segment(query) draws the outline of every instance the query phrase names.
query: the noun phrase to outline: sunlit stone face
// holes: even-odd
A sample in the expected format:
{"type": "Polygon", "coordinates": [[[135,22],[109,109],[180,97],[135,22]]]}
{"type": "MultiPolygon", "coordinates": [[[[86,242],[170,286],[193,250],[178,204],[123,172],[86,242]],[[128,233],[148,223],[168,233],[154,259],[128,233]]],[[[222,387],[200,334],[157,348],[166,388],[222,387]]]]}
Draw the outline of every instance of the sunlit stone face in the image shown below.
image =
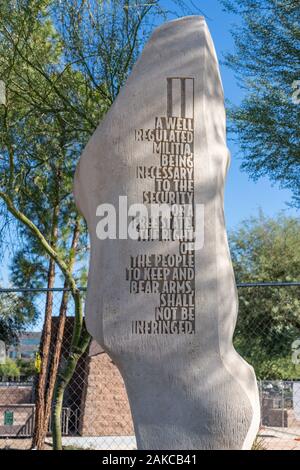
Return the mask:
{"type": "Polygon", "coordinates": [[[75,201],[87,221],[91,243],[91,250],[86,311],[86,323],[91,334],[111,356],[120,369],[125,382],[131,406],[138,446],[142,449],[238,449],[250,447],[258,429],[259,407],[256,381],[252,368],[239,357],[233,348],[232,341],[237,312],[236,288],[228,247],[223,214],[223,192],[229,157],[226,142],[224,98],[215,51],[204,18],[195,16],[167,23],[154,32],[126,83],[106,117],[89,141],[77,168],[74,186],[75,201]]]}

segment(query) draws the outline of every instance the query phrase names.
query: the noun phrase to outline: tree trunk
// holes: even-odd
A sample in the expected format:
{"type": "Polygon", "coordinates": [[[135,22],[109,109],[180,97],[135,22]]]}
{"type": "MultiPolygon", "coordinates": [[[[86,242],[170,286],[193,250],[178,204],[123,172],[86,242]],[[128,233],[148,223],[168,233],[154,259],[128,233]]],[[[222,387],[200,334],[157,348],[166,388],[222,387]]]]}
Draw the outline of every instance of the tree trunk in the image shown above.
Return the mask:
{"type": "MultiPolygon", "coordinates": [[[[51,343],[52,316],[53,302],[53,291],[49,290],[47,292],[45,311],[45,315],[40,349],[41,361],[41,366],[38,379],[35,401],[35,423],[32,444],[32,448],[39,450],[42,450],[44,446],[45,436],[44,428],[45,410],[45,393],[47,382],[50,349],[51,343]]],[[[53,210],[52,218],[51,241],[52,248],[56,244],[58,232],[58,215],[59,209],[56,205],[53,210]]],[[[54,287],[55,279],[55,261],[50,257],[48,272],[47,285],[47,289],[52,289],[54,287]]]]}
{"type": "MultiPolygon", "coordinates": [[[[49,425],[49,422],[51,414],[51,408],[54,389],[60,359],[65,327],[65,322],[66,316],[67,306],[69,295],[68,291],[64,291],[61,302],[56,336],[55,343],[51,345],[51,366],[47,383],[47,388],[45,401],[44,424],[44,437],[46,437],[49,425]]],[[[64,288],[67,284],[65,281],[64,288]]]]}
{"type": "Polygon", "coordinates": [[[71,347],[71,351],[66,364],[62,371],[58,375],[56,385],[55,384],[53,407],[52,424],[53,450],[62,450],[62,440],[61,419],[63,400],[64,393],[66,388],[69,383],[76,368],[79,359],[85,351],[89,344],[90,340],[90,336],[83,326],[82,331],[81,340],[79,345],[71,347]]]}
{"type": "MultiPolygon", "coordinates": [[[[51,324],[52,318],[53,296],[53,292],[48,290],[47,294],[45,310],[45,316],[40,350],[41,360],[41,366],[38,379],[35,402],[35,424],[32,445],[32,447],[42,451],[44,444],[44,417],[45,395],[45,389],[46,385],[51,338],[51,324]]],[[[54,285],[55,273],[55,262],[50,258],[48,273],[48,278],[47,287],[51,289],[54,285]]]]}
{"type": "MultiPolygon", "coordinates": [[[[44,434],[46,438],[51,412],[52,402],[54,390],[61,354],[64,335],[67,306],[69,296],[69,292],[64,290],[60,307],[59,317],[55,342],[52,347],[53,349],[53,354],[51,360],[51,367],[49,375],[46,397],[44,420],[44,434]]],[[[77,219],[74,227],[69,260],[69,270],[72,272],[75,260],[77,246],[80,234],[80,229],[79,220],[77,219]]],[[[68,288],[68,282],[64,281],[64,288],[68,288]]]]}

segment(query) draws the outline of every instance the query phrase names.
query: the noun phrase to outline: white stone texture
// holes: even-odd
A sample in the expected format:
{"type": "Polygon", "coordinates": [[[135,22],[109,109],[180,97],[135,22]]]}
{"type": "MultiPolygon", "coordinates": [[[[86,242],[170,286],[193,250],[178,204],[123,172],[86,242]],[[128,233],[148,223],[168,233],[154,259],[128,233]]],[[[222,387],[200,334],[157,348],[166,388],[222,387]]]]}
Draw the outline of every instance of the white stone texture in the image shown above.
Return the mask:
{"type": "MultiPolygon", "coordinates": [[[[224,99],[218,63],[213,43],[204,19],[198,15],[169,22],[155,30],[113,105],[88,142],[77,168],[74,186],[74,193],[77,205],[87,221],[91,244],[90,264],[86,308],[86,321],[89,332],[113,359],[123,376],[129,398],[139,449],[250,449],[259,426],[259,400],[254,370],[236,353],[232,343],[238,308],[237,293],[225,228],[223,204],[225,179],[229,161],[229,154],[226,144],[224,99]],[[140,165],[158,165],[159,158],[153,152],[151,142],[135,142],[135,129],[153,128],[155,117],[166,115],[166,85],[168,77],[189,77],[194,79],[194,185],[194,203],[204,205],[204,248],[195,252],[195,307],[196,317],[194,334],[132,334],[131,323],[137,320],[153,320],[155,309],[159,304],[159,294],[130,294],[125,274],[131,256],[139,254],[178,253],[178,242],[140,242],[133,240],[99,240],[96,236],[96,208],[103,203],[111,203],[117,208],[119,195],[128,195],[128,205],[142,202],[143,191],[154,191],[153,179],[136,179],[136,167],[140,165]]],[[[178,83],[173,82],[173,112],[180,113],[178,83]]],[[[187,116],[192,112],[189,97],[186,109],[187,116]]]]}

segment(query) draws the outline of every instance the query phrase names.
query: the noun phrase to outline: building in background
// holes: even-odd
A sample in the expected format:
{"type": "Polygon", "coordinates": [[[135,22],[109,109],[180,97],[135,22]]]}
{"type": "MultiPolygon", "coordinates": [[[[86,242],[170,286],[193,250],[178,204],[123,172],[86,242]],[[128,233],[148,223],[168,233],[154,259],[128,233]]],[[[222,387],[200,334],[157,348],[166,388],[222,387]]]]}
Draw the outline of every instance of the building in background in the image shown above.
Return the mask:
{"type": "Polygon", "coordinates": [[[14,360],[21,359],[26,361],[30,361],[35,359],[35,355],[38,351],[41,338],[41,332],[25,332],[20,334],[19,338],[19,342],[17,345],[13,345],[8,348],[7,357],[14,360]]]}

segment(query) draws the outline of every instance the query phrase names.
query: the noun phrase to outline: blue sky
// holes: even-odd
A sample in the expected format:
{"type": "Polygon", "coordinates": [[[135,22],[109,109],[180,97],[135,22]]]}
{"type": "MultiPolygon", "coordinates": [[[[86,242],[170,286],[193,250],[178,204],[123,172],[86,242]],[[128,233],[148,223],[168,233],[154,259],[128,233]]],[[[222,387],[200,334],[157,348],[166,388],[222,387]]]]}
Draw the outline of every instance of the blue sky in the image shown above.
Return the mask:
{"type": "MultiPolygon", "coordinates": [[[[297,215],[296,210],[288,208],[286,203],[291,200],[291,195],[290,191],[281,189],[277,186],[272,186],[271,182],[266,178],[262,178],[257,182],[253,182],[246,173],[240,171],[241,160],[240,159],[238,146],[229,140],[228,145],[231,152],[231,165],[228,173],[225,194],[225,208],[226,224],[228,229],[233,229],[246,218],[257,213],[261,207],[265,214],[272,216],[283,210],[285,211],[286,215],[297,215]]],[[[234,15],[226,13],[222,10],[222,6],[219,0],[195,0],[194,3],[205,15],[215,46],[220,63],[221,73],[225,95],[225,99],[237,104],[242,100],[243,92],[239,87],[232,71],[221,63],[225,53],[233,50],[234,46],[230,31],[233,26],[239,24],[240,19],[234,15]]],[[[168,6],[171,2],[169,0],[162,0],[160,4],[168,6]]],[[[187,0],[186,5],[190,4],[187,0]]]]}

